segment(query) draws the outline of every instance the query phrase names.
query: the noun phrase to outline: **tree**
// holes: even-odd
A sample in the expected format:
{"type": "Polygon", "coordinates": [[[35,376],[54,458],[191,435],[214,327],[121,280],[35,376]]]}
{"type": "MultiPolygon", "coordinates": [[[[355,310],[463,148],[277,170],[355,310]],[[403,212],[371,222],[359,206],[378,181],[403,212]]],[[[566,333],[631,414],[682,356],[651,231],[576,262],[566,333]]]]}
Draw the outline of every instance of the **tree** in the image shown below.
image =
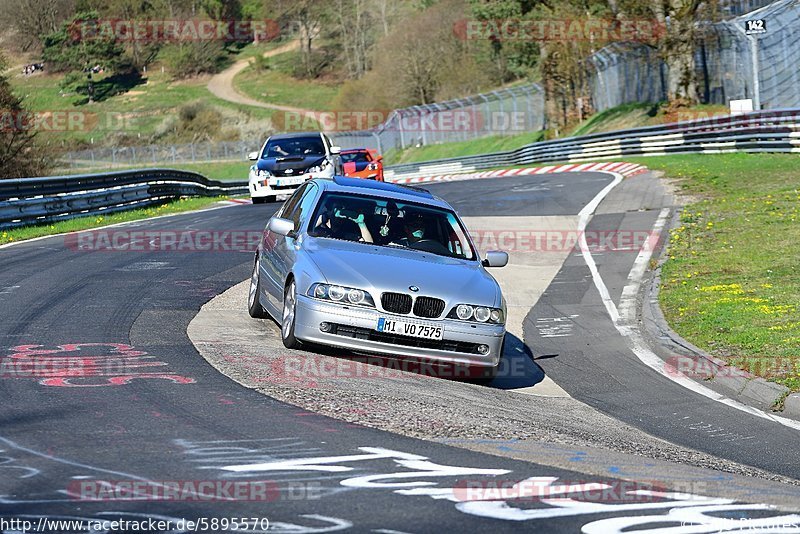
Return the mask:
{"type": "Polygon", "coordinates": [[[14,30],[22,49],[25,50],[42,45],[42,38],[46,35],[56,31],[61,23],[71,14],[74,7],[74,0],[1,0],[0,5],[0,24],[14,30]]]}
{"type": "Polygon", "coordinates": [[[0,57],[0,178],[16,178],[37,176],[46,172],[48,167],[43,152],[35,142],[36,132],[30,127],[33,122],[31,117],[25,109],[20,99],[13,94],[11,87],[6,78],[2,74],[6,66],[4,60],[0,57]]]}
{"type": "Polygon", "coordinates": [[[76,72],[84,72],[88,69],[98,64],[113,71],[125,64],[123,47],[118,43],[113,31],[107,31],[103,21],[95,10],[76,14],[70,21],[63,23],[59,29],[45,37],[44,42],[43,58],[47,64],[48,70],[65,73],[76,72]]]}
{"type": "Polygon", "coordinates": [[[664,33],[652,43],[658,47],[659,52],[667,67],[667,91],[669,100],[684,100],[688,103],[696,103],[699,97],[698,82],[696,73],[695,52],[703,21],[714,22],[719,16],[719,1],[704,2],[700,0],[650,0],[646,2],[639,0],[618,0],[618,7],[621,14],[633,17],[642,16],[654,19],[660,27],[665,29],[664,33]]]}
{"type": "Polygon", "coordinates": [[[333,12],[337,36],[342,48],[342,56],[350,78],[358,78],[364,75],[370,67],[370,60],[369,53],[372,46],[375,41],[377,21],[368,7],[368,0],[335,0],[333,12]]]}
{"type": "Polygon", "coordinates": [[[306,77],[314,77],[317,73],[319,67],[315,65],[313,45],[331,19],[331,10],[329,0],[265,0],[265,11],[273,18],[282,20],[295,30],[300,43],[302,69],[306,77]]]}

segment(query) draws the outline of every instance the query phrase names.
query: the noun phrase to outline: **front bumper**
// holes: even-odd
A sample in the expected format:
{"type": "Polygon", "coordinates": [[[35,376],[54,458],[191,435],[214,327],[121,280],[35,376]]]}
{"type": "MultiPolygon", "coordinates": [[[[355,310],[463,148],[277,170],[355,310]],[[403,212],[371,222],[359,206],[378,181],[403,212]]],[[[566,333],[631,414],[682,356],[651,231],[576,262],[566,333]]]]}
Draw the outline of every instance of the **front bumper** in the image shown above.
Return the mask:
{"type": "Polygon", "coordinates": [[[480,367],[493,367],[499,364],[505,332],[505,325],[476,324],[446,319],[429,320],[391,314],[372,309],[329,303],[298,294],[296,306],[295,335],[300,340],[362,352],[367,352],[393,357],[409,357],[444,363],[480,367]],[[409,321],[443,326],[443,340],[439,342],[410,337],[385,334],[376,331],[379,316],[409,321]],[[335,325],[334,331],[324,332],[319,329],[322,321],[335,325]],[[479,344],[489,346],[488,354],[483,355],[472,350],[479,344]]]}

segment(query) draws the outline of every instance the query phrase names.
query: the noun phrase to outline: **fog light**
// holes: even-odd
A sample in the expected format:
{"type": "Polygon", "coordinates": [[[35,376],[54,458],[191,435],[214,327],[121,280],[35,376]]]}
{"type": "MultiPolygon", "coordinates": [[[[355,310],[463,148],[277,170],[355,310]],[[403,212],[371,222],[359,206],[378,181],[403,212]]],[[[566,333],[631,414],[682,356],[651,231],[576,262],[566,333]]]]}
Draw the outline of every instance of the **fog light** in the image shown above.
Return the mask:
{"type": "Polygon", "coordinates": [[[491,348],[487,345],[485,345],[481,344],[483,345],[478,345],[477,350],[479,354],[484,355],[488,354],[491,348]]]}
{"type": "Polygon", "coordinates": [[[319,326],[321,331],[324,332],[329,332],[331,329],[331,324],[327,322],[321,322],[319,326]]]}

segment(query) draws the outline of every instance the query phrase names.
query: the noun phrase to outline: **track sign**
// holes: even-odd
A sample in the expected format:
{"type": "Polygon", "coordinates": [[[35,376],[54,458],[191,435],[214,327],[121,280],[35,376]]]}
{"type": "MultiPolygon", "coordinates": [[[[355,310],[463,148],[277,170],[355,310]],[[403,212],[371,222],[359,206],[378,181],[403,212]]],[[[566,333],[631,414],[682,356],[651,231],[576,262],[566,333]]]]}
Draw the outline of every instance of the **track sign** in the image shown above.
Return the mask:
{"type": "Polygon", "coordinates": [[[763,34],[767,32],[766,20],[762,19],[754,19],[752,20],[745,21],[745,33],[748,35],[752,35],[763,34]]]}

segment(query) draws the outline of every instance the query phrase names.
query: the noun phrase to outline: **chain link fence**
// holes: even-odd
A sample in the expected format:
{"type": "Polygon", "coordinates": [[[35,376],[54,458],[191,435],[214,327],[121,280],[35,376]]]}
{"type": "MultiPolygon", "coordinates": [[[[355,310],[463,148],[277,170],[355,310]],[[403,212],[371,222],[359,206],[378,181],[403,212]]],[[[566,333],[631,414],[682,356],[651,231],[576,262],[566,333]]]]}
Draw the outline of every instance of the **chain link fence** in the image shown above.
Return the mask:
{"type": "Polygon", "coordinates": [[[800,21],[800,3],[796,0],[781,0],[763,8],[715,25],[712,35],[699,46],[697,62],[706,93],[702,95],[708,103],[725,104],[732,99],[756,98],[754,69],[758,76],[761,109],[780,109],[800,106],[800,76],[797,71],[800,60],[800,43],[797,38],[800,21]],[[766,21],[766,33],[752,36],[745,35],[745,20],[762,19],[766,21]]]}
{"type": "Polygon", "coordinates": [[[246,160],[248,153],[259,148],[252,143],[242,141],[232,142],[200,143],[179,145],[156,145],[102,148],[67,153],[64,158],[73,168],[116,167],[161,165],[183,163],[195,163],[217,161],[246,160]]]}
{"type": "Polygon", "coordinates": [[[345,148],[371,148],[383,153],[389,150],[401,150],[409,147],[469,140],[490,136],[511,135],[540,130],[545,127],[544,110],[544,93],[538,84],[527,84],[449,101],[394,110],[381,125],[369,130],[336,132],[329,134],[335,143],[345,148]]]}
{"type": "Polygon", "coordinates": [[[640,43],[614,43],[603,48],[591,56],[588,61],[590,72],[590,88],[593,106],[596,111],[601,111],[629,103],[638,102],[658,102],[666,99],[667,89],[667,66],[660,58],[656,49],[640,43]]]}
{"type": "MultiPolygon", "coordinates": [[[[455,100],[394,110],[389,114],[384,122],[373,129],[357,131],[326,131],[334,143],[344,148],[373,148],[382,153],[388,150],[501,135],[512,135],[544,129],[544,93],[537,84],[526,84],[455,100]]],[[[65,157],[72,167],[82,168],[187,163],[213,161],[245,160],[248,153],[261,147],[262,139],[249,142],[205,143],[199,144],[103,148],[67,153],[65,157]]]]}
{"type": "MultiPolygon", "coordinates": [[[[796,0],[781,0],[771,3],[761,0],[741,0],[722,3],[720,12],[726,20],[699,28],[703,37],[698,41],[695,53],[696,75],[700,83],[700,98],[704,103],[727,105],[730,100],[755,97],[754,65],[758,73],[761,109],[776,109],[800,106],[800,86],[797,65],[800,58],[800,44],[795,37],[800,24],[800,2],[796,0]],[[765,19],[768,33],[755,36],[745,35],[745,20],[765,19]],[[753,54],[757,47],[757,58],[753,54]]],[[[631,43],[614,43],[596,52],[588,60],[592,101],[596,111],[601,111],[627,103],[640,102],[656,103],[667,99],[667,67],[656,50],[643,44],[631,43]]]]}

